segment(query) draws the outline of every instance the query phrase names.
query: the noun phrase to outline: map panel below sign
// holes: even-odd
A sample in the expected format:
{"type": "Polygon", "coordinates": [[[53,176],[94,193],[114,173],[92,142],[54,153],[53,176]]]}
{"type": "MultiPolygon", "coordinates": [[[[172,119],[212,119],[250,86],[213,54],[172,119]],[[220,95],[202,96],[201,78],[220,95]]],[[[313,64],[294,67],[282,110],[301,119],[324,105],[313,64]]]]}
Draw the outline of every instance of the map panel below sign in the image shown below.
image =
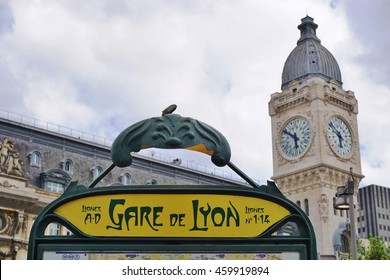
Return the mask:
{"type": "Polygon", "coordinates": [[[273,252],[229,253],[211,253],[207,252],[199,253],[150,253],[128,252],[85,252],[69,251],[65,252],[45,251],[43,255],[43,260],[299,260],[300,256],[299,252],[292,251],[290,252],[273,252]]]}

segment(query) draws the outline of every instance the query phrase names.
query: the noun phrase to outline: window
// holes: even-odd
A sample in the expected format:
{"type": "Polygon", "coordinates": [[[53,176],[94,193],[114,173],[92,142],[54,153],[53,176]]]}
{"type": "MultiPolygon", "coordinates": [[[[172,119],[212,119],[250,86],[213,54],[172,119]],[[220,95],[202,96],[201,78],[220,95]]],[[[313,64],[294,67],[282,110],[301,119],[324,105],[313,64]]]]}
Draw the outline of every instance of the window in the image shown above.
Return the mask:
{"type": "Polygon", "coordinates": [[[153,178],[153,179],[148,180],[146,183],[146,185],[157,185],[158,184],[157,180],[153,178]]]}
{"type": "Polygon", "coordinates": [[[305,199],[304,202],[305,212],[308,217],[309,215],[309,204],[308,199],[305,199]]]}
{"type": "Polygon", "coordinates": [[[57,182],[47,181],[44,186],[44,189],[54,192],[61,193],[63,193],[65,189],[63,184],[57,182]]]}
{"type": "Polygon", "coordinates": [[[92,180],[96,180],[102,173],[103,172],[103,168],[99,166],[96,166],[92,168],[91,171],[92,180]]]}
{"type": "Polygon", "coordinates": [[[73,174],[74,166],[74,164],[72,160],[68,159],[61,161],[61,168],[66,172],[70,174],[73,174]]]}
{"type": "Polygon", "coordinates": [[[60,225],[56,223],[51,223],[49,226],[49,230],[48,234],[52,236],[60,235],[60,225]]]}
{"type": "Polygon", "coordinates": [[[7,219],[5,215],[1,213],[0,216],[0,233],[4,232],[6,230],[7,226],[7,219]]]}
{"type": "Polygon", "coordinates": [[[42,156],[39,151],[34,151],[28,155],[28,159],[29,159],[30,166],[39,167],[41,167],[42,161],[42,156]]]}
{"type": "Polygon", "coordinates": [[[343,234],[341,236],[341,247],[340,251],[346,253],[348,253],[350,250],[350,243],[349,236],[347,232],[343,232],[343,234]]]}
{"type": "Polygon", "coordinates": [[[59,193],[63,193],[70,182],[71,178],[68,173],[63,170],[59,169],[51,169],[41,173],[41,180],[42,188],[46,190],[59,193]]]}
{"type": "Polygon", "coordinates": [[[299,200],[295,203],[301,208],[301,202],[299,200]]]}
{"type": "Polygon", "coordinates": [[[131,175],[129,173],[125,173],[123,174],[119,177],[121,184],[126,185],[131,185],[132,181],[131,175]]]}

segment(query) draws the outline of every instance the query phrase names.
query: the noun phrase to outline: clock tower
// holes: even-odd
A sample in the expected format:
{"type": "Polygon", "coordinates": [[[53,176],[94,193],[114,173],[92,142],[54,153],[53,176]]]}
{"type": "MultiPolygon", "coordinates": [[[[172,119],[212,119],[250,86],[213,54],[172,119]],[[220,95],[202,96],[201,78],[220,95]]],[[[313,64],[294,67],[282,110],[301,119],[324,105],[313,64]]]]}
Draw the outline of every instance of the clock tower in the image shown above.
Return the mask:
{"type": "Polygon", "coordinates": [[[333,56],[322,44],[316,33],[318,25],[314,23],[313,18],[305,16],[298,27],[300,31],[300,37],[297,44],[288,57],[284,65],[282,76],[281,92],[272,93],[269,103],[269,113],[271,117],[273,152],[273,178],[286,197],[295,202],[304,210],[309,217],[315,230],[317,242],[317,249],[322,258],[332,258],[339,245],[340,225],[344,225],[346,233],[349,220],[346,211],[334,210],[332,203],[338,186],[345,186],[350,176],[350,168],[352,168],[355,181],[355,194],[359,183],[362,178],[357,121],[358,103],[353,91],[343,89],[340,69],[337,62],[333,56]]]}

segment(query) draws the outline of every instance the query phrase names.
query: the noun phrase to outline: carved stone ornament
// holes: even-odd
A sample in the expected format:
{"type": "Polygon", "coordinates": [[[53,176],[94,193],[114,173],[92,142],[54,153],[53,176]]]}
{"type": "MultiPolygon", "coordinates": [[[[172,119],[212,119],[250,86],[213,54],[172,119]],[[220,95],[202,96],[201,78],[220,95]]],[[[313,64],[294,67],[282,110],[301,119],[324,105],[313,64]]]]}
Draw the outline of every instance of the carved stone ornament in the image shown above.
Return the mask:
{"type": "Polygon", "coordinates": [[[15,185],[11,184],[6,180],[4,182],[0,182],[0,186],[2,187],[9,188],[19,188],[15,185]]]}
{"type": "Polygon", "coordinates": [[[319,211],[320,217],[324,222],[328,219],[329,211],[329,201],[326,195],[325,194],[321,194],[319,201],[318,200],[319,206],[319,211]]]}
{"type": "Polygon", "coordinates": [[[11,236],[15,234],[15,230],[17,225],[17,216],[16,212],[13,212],[4,210],[0,210],[0,217],[2,225],[1,224],[0,234],[3,234],[11,236]]]}
{"type": "Polygon", "coordinates": [[[23,176],[23,172],[22,167],[24,164],[23,160],[21,160],[18,152],[14,150],[15,144],[6,138],[4,138],[3,141],[0,141],[0,168],[1,172],[6,172],[4,173],[16,176],[23,176]]]}

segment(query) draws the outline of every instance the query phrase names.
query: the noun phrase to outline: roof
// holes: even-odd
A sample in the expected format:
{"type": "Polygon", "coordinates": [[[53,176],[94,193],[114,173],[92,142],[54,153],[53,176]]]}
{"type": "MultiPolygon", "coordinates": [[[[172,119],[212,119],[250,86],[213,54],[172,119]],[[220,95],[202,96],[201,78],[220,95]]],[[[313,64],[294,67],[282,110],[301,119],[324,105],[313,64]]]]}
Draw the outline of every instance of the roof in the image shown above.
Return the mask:
{"type": "Polygon", "coordinates": [[[312,77],[321,77],[327,80],[335,80],[340,86],[342,85],[341,72],[337,62],[333,55],[322,45],[320,39],[317,37],[316,32],[318,25],[314,23],[313,18],[306,16],[301,20],[301,24],[297,27],[300,31],[301,35],[297,43],[297,45],[289,55],[284,65],[282,76],[282,90],[287,89],[290,82],[296,80],[302,82],[312,77]]]}

